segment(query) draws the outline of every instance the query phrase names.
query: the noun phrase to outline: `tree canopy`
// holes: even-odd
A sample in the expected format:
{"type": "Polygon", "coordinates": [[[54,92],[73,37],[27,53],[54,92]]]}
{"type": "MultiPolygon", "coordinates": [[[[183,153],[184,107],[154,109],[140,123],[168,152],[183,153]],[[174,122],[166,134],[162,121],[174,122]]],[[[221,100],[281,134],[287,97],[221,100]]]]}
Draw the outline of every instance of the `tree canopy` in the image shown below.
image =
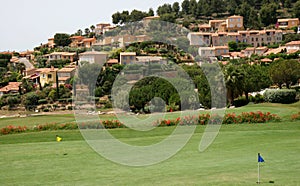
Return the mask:
{"type": "Polygon", "coordinates": [[[68,45],[72,43],[71,42],[70,35],[65,33],[56,33],[54,37],[54,42],[56,45],[57,46],[65,47],[66,46],[70,46],[68,45]]]}
{"type": "Polygon", "coordinates": [[[270,67],[270,76],[274,84],[277,84],[280,88],[285,84],[287,88],[290,88],[291,85],[296,83],[300,78],[300,64],[298,60],[281,60],[271,65],[271,69],[270,67]]]}

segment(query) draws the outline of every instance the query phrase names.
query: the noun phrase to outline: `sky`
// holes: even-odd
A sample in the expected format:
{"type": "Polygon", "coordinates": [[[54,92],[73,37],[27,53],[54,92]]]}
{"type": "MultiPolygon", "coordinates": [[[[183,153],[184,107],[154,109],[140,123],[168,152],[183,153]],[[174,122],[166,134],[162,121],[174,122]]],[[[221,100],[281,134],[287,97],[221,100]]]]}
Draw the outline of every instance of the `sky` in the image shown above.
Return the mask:
{"type": "Polygon", "coordinates": [[[157,7],[166,3],[172,4],[177,1],[181,4],[182,0],[1,0],[0,7],[0,19],[1,23],[0,30],[0,51],[22,51],[31,50],[42,43],[47,43],[48,38],[53,37],[55,33],[66,33],[70,34],[74,33],[79,29],[85,30],[84,29],[93,25],[104,22],[112,23],[112,14],[118,11],[128,10],[129,11],[135,9],[148,12],[149,8],[153,8],[156,12],[157,7]]]}

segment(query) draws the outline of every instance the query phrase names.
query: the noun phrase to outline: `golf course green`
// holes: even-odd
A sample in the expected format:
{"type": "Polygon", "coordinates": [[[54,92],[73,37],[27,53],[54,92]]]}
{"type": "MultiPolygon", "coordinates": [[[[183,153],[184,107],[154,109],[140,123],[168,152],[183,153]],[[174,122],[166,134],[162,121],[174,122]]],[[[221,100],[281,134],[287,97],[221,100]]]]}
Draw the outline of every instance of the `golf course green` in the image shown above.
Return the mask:
{"type": "MultiPolygon", "coordinates": [[[[198,147],[206,126],[197,126],[196,131],[185,147],[172,157],[156,165],[140,167],[131,167],[117,164],[106,159],[97,153],[86,143],[78,130],[68,130],[33,132],[4,135],[0,136],[0,165],[1,169],[0,180],[0,185],[229,185],[256,185],[257,177],[257,153],[261,153],[265,161],[261,166],[261,185],[300,185],[300,121],[291,121],[290,116],[300,111],[300,102],[291,105],[271,104],[250,105],[240,108],[226,110],[227,113],[238,113],[256,111],[270,112],[276,114],[282,118],[281,122],[256,124],[238,124],[222,125],[220,132],[211,146],[205,152],[199,152],[198,147]],[[63,142],[56,142],[55,138],[56,134],[63,138],[63,142]]],[[[167,137],[176,127],[160,127],[148,132],[139,132],[124,128],[108,130],[118,139],[131,145],[147,145],[156,143],[167,137]]],[[[75,117],[71,115],[52,115],[23,118],[12,118],[0,119],[0,128],[10,125],[25,125],[31,127],[37,124],[56,122],[63,123],[73,121],[75,117]]],[[[176,113],[170,113],[169,118],[176,118],[176,113]]]]}

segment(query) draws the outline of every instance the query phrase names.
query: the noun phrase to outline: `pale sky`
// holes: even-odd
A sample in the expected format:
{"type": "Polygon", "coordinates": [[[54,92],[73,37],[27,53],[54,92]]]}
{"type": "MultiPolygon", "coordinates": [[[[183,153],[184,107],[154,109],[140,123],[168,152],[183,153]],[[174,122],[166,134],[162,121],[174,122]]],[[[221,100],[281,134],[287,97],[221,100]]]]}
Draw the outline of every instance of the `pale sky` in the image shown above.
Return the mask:
{"type": "Polygon", "coordinates": [[[55,33],[74,33],[79,29],[85,30],[84,29],[98,23],[105,22],[112,23],[112,14],[118,11],[128,10],[129,11],[136,9],[148,12],[149,8],[153,8],[155,12],[158,6],[162,5],[165,3],[173,4],[175,1],[180,3],[184,0],[1,0],[0,7],[0,51],[22,51],[31,50],[42,43],[46,43],[48,38],[53,37],[55,33]]]}

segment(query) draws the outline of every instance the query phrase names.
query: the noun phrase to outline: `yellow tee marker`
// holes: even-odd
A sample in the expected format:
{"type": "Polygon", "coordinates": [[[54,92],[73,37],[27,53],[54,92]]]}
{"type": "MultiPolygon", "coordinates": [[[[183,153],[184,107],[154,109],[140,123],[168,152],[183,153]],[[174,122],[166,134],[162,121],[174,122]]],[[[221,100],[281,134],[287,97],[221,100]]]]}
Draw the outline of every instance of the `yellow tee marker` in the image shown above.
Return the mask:
{"type": "Polygon", "coordinates": [[[62,141],[62,138],[56,135],[56,141],[58,142],[62,141]]]}

